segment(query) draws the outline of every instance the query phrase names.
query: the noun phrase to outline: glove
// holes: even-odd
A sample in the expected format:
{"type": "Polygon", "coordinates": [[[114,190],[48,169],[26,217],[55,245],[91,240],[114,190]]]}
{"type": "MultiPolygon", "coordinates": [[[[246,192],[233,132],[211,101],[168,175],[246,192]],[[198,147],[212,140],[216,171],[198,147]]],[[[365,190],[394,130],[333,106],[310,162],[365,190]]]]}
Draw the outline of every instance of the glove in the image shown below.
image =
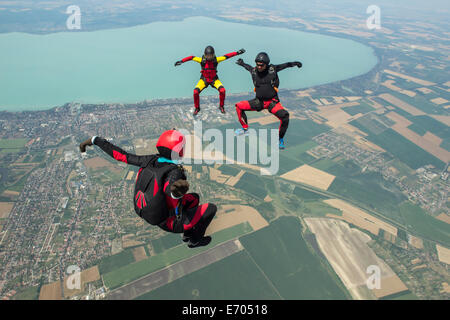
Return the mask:
{"type": "Polygon", "coordinates": [[[241,58],[237,60],[236,63],[236,64],[241,65],[244,63],[243,58],[242,60],[241,58]]]}
{"type": "Polygon", "coordinates": [[[244,53],[245,53],[245,49],[241,49],[237,51],[237,54],[240,55],[244,53]]]}
{"type": "Polygon", "coordinates": [[[181,180],[181,179],[176,181],[171,185],[170,190],[171,192],[174,197],[179,198],[186,194],[189,188],[189,184],[187,180],[181,180]]]}
{"type": "Polygon", "coordinates": [[[88,140],[87,138],[87,140],[83,142],[79,145],[80,151],[82,153],[86,152],[86,146],[91,146],[93,145],[90,137],[88,140]]]}
{"type": "Polygon", "coordinates": [[[175,66],[178,66],[182,64],[183,63],[180,59],[180,61],[177,61],[175,64],[175,66]]]}
{"type": "Polygon", "coordinates": [[[298,61],[294,62],[294,65],[298,67],[299,68],[303,67],[302,66],[302,63],[300,62],[296,62],[298,61]]]}

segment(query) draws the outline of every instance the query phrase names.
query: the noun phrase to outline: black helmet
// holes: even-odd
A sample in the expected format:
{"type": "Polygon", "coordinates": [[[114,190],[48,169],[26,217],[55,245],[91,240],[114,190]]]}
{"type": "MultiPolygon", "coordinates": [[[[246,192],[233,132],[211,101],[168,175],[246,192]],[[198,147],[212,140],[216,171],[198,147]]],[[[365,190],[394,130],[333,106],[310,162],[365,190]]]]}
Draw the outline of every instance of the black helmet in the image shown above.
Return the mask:
{"type": "Polygon", "coordinates": [[[267,53],[263,52],[261,52],[256,56],[255,61],[256,62],[261,62],[267,65],[270,63],[270,59],[267,53]]]}
{"type": "Polygon", "coordinates": [[[205,56],[206,55],[211,54],[215,54],[215,51],[213,47],[211,46],[207,46],[204,51],[205,56]]]}

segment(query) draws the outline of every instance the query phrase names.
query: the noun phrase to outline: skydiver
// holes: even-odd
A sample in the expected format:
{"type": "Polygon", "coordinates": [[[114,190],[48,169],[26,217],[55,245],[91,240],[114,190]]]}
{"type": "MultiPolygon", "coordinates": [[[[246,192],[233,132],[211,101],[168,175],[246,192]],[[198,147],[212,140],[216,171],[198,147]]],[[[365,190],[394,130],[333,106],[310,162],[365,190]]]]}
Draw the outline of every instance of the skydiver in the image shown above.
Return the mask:
{"type": "Polygon", "coordinates": [[[225,99],[225,89],[217,75],[217,64],[234,56],[243,54],[246,50],[241,49],[236,52],[228,53],[222,56],[216,57],[214,48],[211,46],[207,46],[204,51],[204,55],[202,57],[190,56],[184,58],[176,62],[174,66],[178,66],[185,62],[192,60],[201,64],[201,76],[199,81],[194,89],[194,103],[195,107],[194,116],[197,115],[200,110],[200,93],[210,85],[219,91],[220,104],[219,108],[222,113],[225,113],[224,105],[225,99]]]}
{"type": "Polygon", "coordinates": [[[86,146],[96,145],[116,160],[140,167],[137,175],[134,194],[134,207],[137,214],[151,225],[156,225],[166,231],[174,233],[183,233],[182,239],[191,248],[208,245],[211,240],[211,236],[204,236],[206,230],[216,213],[217,207],[212,203],[199,204],[199,195],[195,193],[187,193],[189,186],[184,169],[179,163],[184,154],[185,138],[180,132],[175,130],[165,131],[159,138],[156,145],[159,154],[140,156],[128,153],[101,137],[95,136],[81,143],[79,147],[82,153],[86,151],[86,146]]]}
{"type": "Polygon", "coordinates": [[[283,107],[280,102],[278,95],[279,80],[277,72],[289,67],[297,66],[298,68],[302,68],[302,63],[297,61],[276,65],[270,64],[270,60],[268,54],[264,52],[260,52],[255,58],[256,66],[254,67],[244,63],[243,59],[238,59],[236,63],[250,72],[254,83],[256,96],[253,100],[240,102],[235,105],[239,121],[242,125],[242,129],[235,130],[237,135],[247,134],[248,128],[248,123],[245,111],[259,111],[266,109],[280,120],[279,133],[279,148],[284,150],[284,136],[288,127],[289,119],[289,113],[283,107]]]}

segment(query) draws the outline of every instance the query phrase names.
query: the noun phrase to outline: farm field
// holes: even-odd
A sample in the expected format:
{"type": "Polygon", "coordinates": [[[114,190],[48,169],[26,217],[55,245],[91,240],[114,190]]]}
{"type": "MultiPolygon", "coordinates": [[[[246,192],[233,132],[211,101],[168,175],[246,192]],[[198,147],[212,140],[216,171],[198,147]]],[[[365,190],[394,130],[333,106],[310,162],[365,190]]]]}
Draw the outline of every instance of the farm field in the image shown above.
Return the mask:
{"type": "Polygon", "coordinates": [[[41,288],[39,296],[39,300],[62,300],[62,293],[60,280],[49,284],[43,285],[41,288]]]}
{"type": "Polygon", "coordinates": [[[103,275],[103,277],[106,287],[113,289],[117,288],[152,272],[160,269],[204,251],[208,250],[209,248],[218,244],[240,236],[253,230],[248,223],[243,223],[227,229],[219,231],[213,235],[213,239],[210,245],[206,247],[202,247],[194,249],[190,249],[179,239],[180,245],[169,249],[161,253],[138,262],[133,262],[121,267],[118,267],[111,271],[103,275]]]}
{"type": "Polygon", "coordinates": [[[21,138],[17,139],[0,139],[0,152],[3,153],[14,153],[18,152],[23,149],[29,140],[29,139],[24,138],[21,138]]]}
{"type": "Polygon", "coordinates": [[[404,224],[408,231],[421,237],[442,243],[446,247],[450,248],[450,229],[447,223],[437,219],[429,215],[421,208],[409,202],[404,202],[399,207],[400,216],[404,219],[404,224]]]}
{"type": "Polygon", "coordinates": [[[400,222],[404,221],[398,213],[398,206],[407,199],[396,186],[391,183],[384,180],[380,174],[376,173],[365,173],[344,177],[337,177],[328,190],[328,191],[361,204],[370,209],[376,210],[386,216],[400,222]]]}
{"type": "Polygon", "coordinates": [[[224,205],[219,208],[218,213],[211,224],[207,229],[205,234],[209,235],[224,229],[237,225],[241,223],[248,222],[254,231],[258,230],[267,226],[268,222],[263,218],[255,208],[249,206],[239,205],[224,205]]]}
{"type": "Polygon", "coordinates": [[[242,244],[251,257],[272,283],[283,299],[347,299],[348,294],[332,270],[328,270],[321,262],[318,257],[311,252],[301,234],[302,226],[299,219],[295,217],[280,217],[265,228],[245,236],[240,239],[242,244]]]}
{"type": "Polygon", "coordinates": [[[164,300],[168,299],[193,300],[208,300],[212,299],[217,300],[227,299],[234,300],[246,299],[257,300],[263,299],[276,300],[281,299],[271,284],[246,251],[241,251],[186,276],[148,293],[137,298],[140,300],[164,300]],[[246,280],[238,282],[236,273],[239,269],[239,278],[246,280]]]}
{"type": "Polygon", "coordinates": [[[349,204],[344,201],[337,199],[327,199],[329,200],[324,200],[324,202],[338,209],[343,211],[342,219],[357,226],[370,232],[374,235],[378,235],[380,228],[387,232],[393,235],[397,236],[397,228],[381,220],[374,217],[360,209],[349,204]]]}
{"type": "Polygon", "coordinates": [[[14,203],[12,202],[0,202],[0,219],[8,217],[14,205],[14,203]]]}
{"type": "Polygon", "coordinates": [[[328,173],[315,168],[308,165],[303,165],[299,167],[280,176],[287,180],[306,184],[323,190],[327,190],[333,182],[336,177],[328,173]]]}
{"type": "Polygon", "coordinates": [[[349,291],[350,291],[354,299],[371,299],[380,298],[389,295],[407,290],[406,286],[402,282],[395,274],[390,267],[369,248],[366,243],[372,239],[369,236],[356,229],[350,228],[347,223],[333,219],[325,218],[306,218],[305,221],[309,228],[316,236],[320,249],[324,254],[349,291]],[[380,267],[381,285],[380,289],[369,289],[366,284],[367,280],[367,268],[372,265],[380,267]]]}
{"type": "MultiPolygon", "coordinates": [[[[376,144],[390,153],[410,167],[414,169],[430,164],[431,164],[438,168],[443,168],[445,163],[433,156],[398,133],[391,129],[388,129],[377,135],[367,132],[369,133],[366,139],[376,144]]],[[[366,131],[364,127],[359,126],[359,129],[366,131]]],[[[357,122],[352,122],[352,125],[358,126],[357,122]]]]}

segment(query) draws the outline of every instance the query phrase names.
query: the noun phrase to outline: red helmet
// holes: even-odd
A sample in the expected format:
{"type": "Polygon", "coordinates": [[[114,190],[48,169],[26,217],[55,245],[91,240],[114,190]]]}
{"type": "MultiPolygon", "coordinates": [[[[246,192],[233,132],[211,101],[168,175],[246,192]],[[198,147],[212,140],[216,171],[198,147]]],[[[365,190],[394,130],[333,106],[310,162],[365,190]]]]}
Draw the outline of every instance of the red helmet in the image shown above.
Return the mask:
{"type": "Polygon", "coordinates": [[[173,129],[172,130],[168,130],[162,133],[157,142],[156,146],[160,155],[168,159],[175,160],[182,158],[184,154],[184,148],[186,141],[185,136],[177,130],[173,129]]]}

